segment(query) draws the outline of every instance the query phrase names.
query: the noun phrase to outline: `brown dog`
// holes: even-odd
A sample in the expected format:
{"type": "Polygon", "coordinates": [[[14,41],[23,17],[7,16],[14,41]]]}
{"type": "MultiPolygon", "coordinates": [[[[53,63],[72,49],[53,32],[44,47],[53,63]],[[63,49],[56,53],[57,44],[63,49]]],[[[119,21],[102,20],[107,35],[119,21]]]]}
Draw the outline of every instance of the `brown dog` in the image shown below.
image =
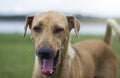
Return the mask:
{"type": "Polygon", "coordinates": [[[80,28],[80,24],[78,20],[74,17],[70,15],[65,15],[61,13],[52,11],[48,11],[50,12],[47,12],[36,14],[32,16],[28,16],[26,20],[25,30],[24,37],[25,37],[28,25],[31,31],[31,37],[35,44],[36,51],[35,60],[35,64],[33,73],[32,78],[116,78],[116,76],[118,65],[118,61],[117,57],[114,53],[111,47],[110,48],[111,31],[112,27],[114,29],[118,37],[120,38],[120,32],[115,21],[113,20],[109,20],[107,26],[107,31],[104,40],[92,40],[82,41],[73,45],[72,47],[70,44],[70,32],[72,28],[74,28],[77,36],[80,28]]]}

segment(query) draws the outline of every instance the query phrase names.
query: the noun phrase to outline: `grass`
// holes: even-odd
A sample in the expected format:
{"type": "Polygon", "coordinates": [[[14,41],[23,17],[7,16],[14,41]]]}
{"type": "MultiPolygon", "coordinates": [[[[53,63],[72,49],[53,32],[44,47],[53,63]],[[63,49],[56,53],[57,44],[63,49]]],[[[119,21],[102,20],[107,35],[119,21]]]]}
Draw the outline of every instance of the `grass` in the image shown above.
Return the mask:
{"type": "MultiPolygon", "coordinates": [[[[32,71],[33,67],[34,59],[34,45],[31,40],[28,34],[26,38],[27,39],[23,39],[21,34],[0,34],[0,78],[31,78],[32,71]]],[[[93,38],[97,39],[101,39],[103,37],[101,36],[85,35],[81,35],[79,41],[73,34],[71,39],[73,44],[74,42],[75,44],[75,42],[84,40],[89,39],[93,39],[93,38]]],[[[117,37],[113,37],[112,40],[112,46],[117,55],[120,56],[120,42],[115,38],[117,37]]],[[[120,78],[120,64],[119,66],[119,70],[118,77],[116,78],[120,78]]],[[[120,59],[119,57],[119,61],[120,63],[120,59]]]]}

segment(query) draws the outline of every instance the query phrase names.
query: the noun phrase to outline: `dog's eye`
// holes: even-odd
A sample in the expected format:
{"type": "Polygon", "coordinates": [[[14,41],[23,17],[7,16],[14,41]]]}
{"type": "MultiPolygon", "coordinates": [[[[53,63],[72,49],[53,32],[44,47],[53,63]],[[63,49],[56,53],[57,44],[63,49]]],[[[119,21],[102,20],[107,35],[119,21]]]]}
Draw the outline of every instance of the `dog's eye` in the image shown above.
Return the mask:
{"type": "Polygon", "coordinates": [[[37,26],[32,29],[36,32],[40,32],[41,30],[42,29],[38,26],[37,26]]]}
{"type": "Polygon", "coordinates": [[[64,29],[62,28],[56,28],[54,31],[55,34],[58,34],[64,31],[64,29]]]}

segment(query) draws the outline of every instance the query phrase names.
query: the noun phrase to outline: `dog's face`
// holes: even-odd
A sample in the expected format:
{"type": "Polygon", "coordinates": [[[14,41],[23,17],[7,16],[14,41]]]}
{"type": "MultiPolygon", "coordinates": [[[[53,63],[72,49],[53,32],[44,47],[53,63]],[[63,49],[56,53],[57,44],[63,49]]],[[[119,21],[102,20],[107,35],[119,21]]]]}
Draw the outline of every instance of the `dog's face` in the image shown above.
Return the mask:
{"type": "Polygon", "coordinates": [[[80,28],[79,21],[75,18],[72,16],[68,16],[57,12],[51,11],[48,12],[41,13],[31,16],[27,17],[25,29],[25,33],[24,36],[25,36],[28,25],[29,25],[29,27],[31,31],[31,37],[35,44],[36,51],[36,55],[39,57],[41,64],[41,69],[42,73],[46,75],[50,75],[53,74],[53,73],[56,68],[56,66],[59,60],[58,59],[61,55],[60,51],[61,52],[65,53],[61,50],[65,50],[62,48],[66,47],[63,45],[66,43],[68,44],[69,39],[69,35],[72,28],[74,28],[76,32],[77,36],[78,35],[79,29],[80,28]]]}

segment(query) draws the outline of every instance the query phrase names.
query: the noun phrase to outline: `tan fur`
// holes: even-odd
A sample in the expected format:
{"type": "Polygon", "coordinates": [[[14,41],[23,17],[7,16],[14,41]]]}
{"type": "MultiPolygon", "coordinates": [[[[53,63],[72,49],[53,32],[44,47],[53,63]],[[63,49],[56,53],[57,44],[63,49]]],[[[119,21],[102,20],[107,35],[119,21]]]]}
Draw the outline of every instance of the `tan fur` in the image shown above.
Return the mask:
{"type": "Polygon", "coordinates": [[[118,61],[117,57],[110,46],[111,31],[112,27],[115,31],[118,37],[120,37],[120,32],[118,28],[116,23],[112,20],[109,20],[107,26],[107,32],[105,37],[104,40],[90,40],[82,41],[73,45],[73,46],[70,45],[70,41],[69,37],[71,29],[74,28],[77,36],[79,31],[80,25],[79,21],[74,17],[70,15],[65,15],[58,12],[50,11],[48,12],[47,12],[36,14],[33,16],[28,16],[26,21],[25,32],[24,37],[25,35],[27,30],[28,24],[31,31],[31,37],[35,44],[35,48],[38,48],[45,44],[48,44],[45,46],[50,46],[53,50],[54,55],[56,55],[56,50],[59,49],[60,49],[59,58],[56,70],[52,76],[46,76],[41,73],[41,64],[40,59],[39,57],[35,55],[35,63],[32,78],[116,78],[116,76],[118,65],[118,61]],[[63,27],[64,31],[60,32],[59,34],[53,33],[55,26],[63,27]],[[41,30],[39,33],[35,33],[33,29],[36,25],[40,25],[41,26],[41,30]]]}
{"type": "Polygon", "coordinates": [[[120,40],[120,31],[118,26],[115,20],[111,19],[108,19],[107,22],[107,26],[106,33],[104,39],[104,41],[108,44],[110,44],[111,40],[112,30],[113,28],[115,32],[119,40],[120,40]]]}

